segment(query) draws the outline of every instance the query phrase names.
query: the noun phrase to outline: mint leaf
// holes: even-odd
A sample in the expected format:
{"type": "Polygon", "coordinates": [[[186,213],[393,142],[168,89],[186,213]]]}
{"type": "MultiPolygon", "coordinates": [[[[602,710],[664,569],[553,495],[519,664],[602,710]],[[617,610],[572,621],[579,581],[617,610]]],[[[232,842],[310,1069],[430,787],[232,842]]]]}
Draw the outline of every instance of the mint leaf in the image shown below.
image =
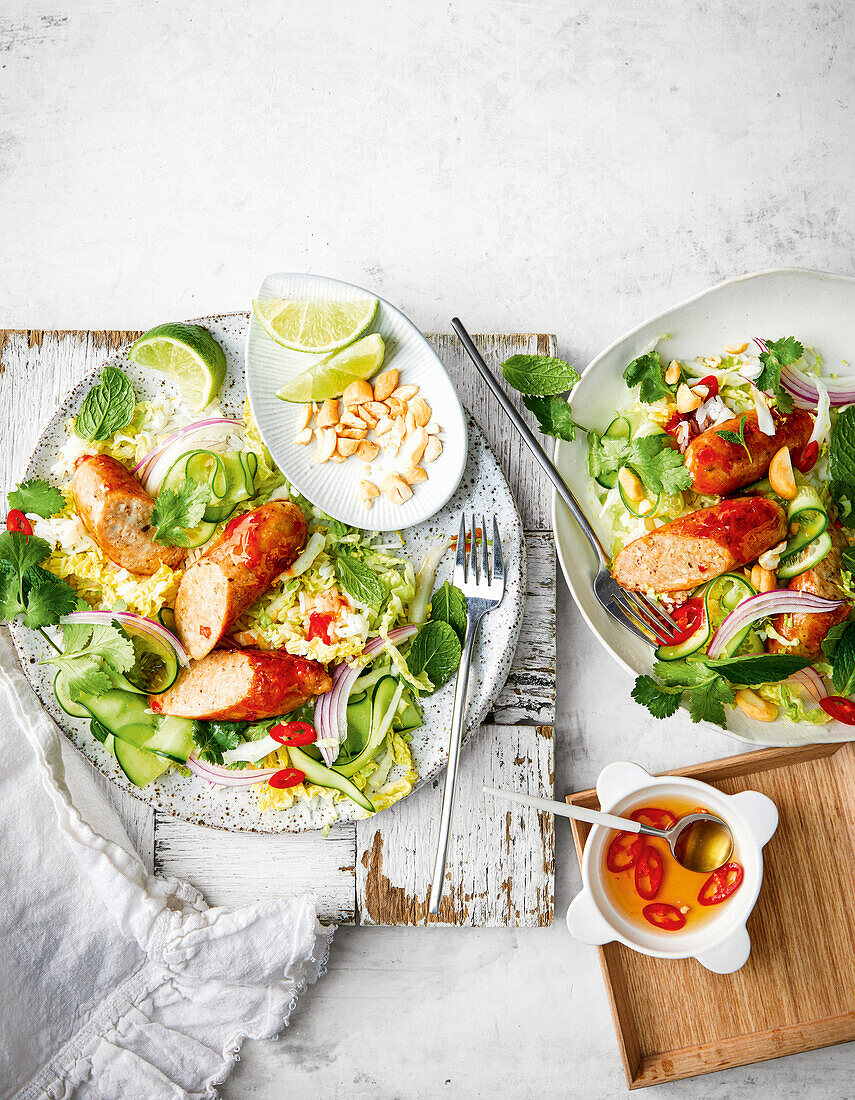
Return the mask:
{"type": "Polygon", "coordinates": [[[579,375],[571,365],[560,359],[546,356],[518,354],[511,357],[502,364],[502,372],[507,382],[522,394],[546,396],[563,393],[572,388],[579,379],[579,375]]]}
{"type": "Polygon", "coordinates": [[[848,527],[855,526],[855,458],[855,406],[850,406],[840,411],[831,433],[829,448],[829,470],[831,495],[837,505],[841,523],[848,527]]]}
{"type": "Polygon", "coordinates": [[[641,705],[647,708],[654,717],[661,719],[672,716],[679,708],[683,689],[670,689],[659,685],[652,677],[644,675],[637,678],[631,696],[641,705]]]}
{"type": "Polygon", "coordinates": [[[159,492],[151,518],[152,524],[155,528],[154,540],[163,544],[186,547],[191,543],[187,531],[195,527],[201,522],[211,494],[210,486],[204,483],[199,483],[186,476],[176,490],[165,488],[159,492]]]}
{"type": "Polygon", "coordinates": [[[8,500],[10,508],[17,509],[25,513],[34,514],[44,518],[48,518],[60,512],[65,504],[64,498],[60,490],[42,479],[37,478],[24,481],[8,494],[8,500]]]}
{"type": "Polygon", "coordinates": [[[774,395],[777,407],[784,413],[792,412],[794,405],[792,397],[781,385],[780,378],[782,367],[795,364],[804,354],[804,346],[793,337],[787,337],[776,341],[766,340],[764,342],[768,351],[761,351],[759,358],[764,367],[755,385],[761,390],[771,390],[774,395]]]}
{"type": "Polygon", "coordinates": [[[573,419],[571,408],[567,401],[558,396],[540,396],[524,395],[522,399],[524,406],[535,415],[542,433],[567,441],[574,441],[577,426],[573,419]]]}
{"type": "Polygon", "coordinates": [[[744,415],[740,418],[739,425],[739,432],[737,433],[727,430],[716,431],[716,434],[721,438],[736,445],[740,446],[744,449],[749,460],[751,460],[751,455],[748,447],[744,439],[746,416],[744,415]]]}
{"type": "Polygon", "coordinates": [[[855,622],[843,623],[844,628],[837,641],[834,657],[831,677],[835,690],[841,695],[849,695],[855,691],[855,622]]]}
{"type": "Polygon", "coordinates": [[[430,620],[446,622],[453,628],[462,643],[465,634],[467,621],[466,602],[465,598],[460,590],[446,581],[442,587],[435,592],[431,601],[431,607],[430,620]]]}
{"type": "Polygon", "coordinates": [[[639,398],[643,403],[652,403],[671,396],[676,392],[678,382],[668,386],[664,379],[664,368],[657,350],[653,350],[635,359],[628,365],[623,373],[623,377],[629,388],[640,385],[639,398]]]}
{"type": "Polygon", "coordinates": [[[374,571],[357,558],[349,554],[339,553],[335,559],[335,573],[340,586],[359,603],[377,609],[386,597],[386,591],[382,581],[374,571]]]}
{"type": "Polygon", "coordinates": [[[413,640],[406,659],[409,671],[415,677],[425,674],[433,686],[433,692],[443,686],[459,665],[461,654],[460,640],[452,627],[446,622],[434,620],[425,624],[413,640]]]}
{"type": "Polygon", "coordinates": [[[824,654],[830,662],[833,661],[839,641],[843,634],[852,623],[845,621],[831,627],[828,633],[821,643],[821,647],[824,654]]]}
{"type": "Polygon", "coordinates": [[[108,365],[103,369],[99,379],[86,396],[74,424],[74,432],[82,438],[94,441],[107,439],[117,431],[127,426],[133,418],[135,406],[135,395],[129,379],[118,368],[108,365]]]}
{"type": "Polygon", "coordinates": [[[707,657],[699,657],[699,662],[734,684],[745,686],[755,686],[784,680],[793,673],[811,665],[813,658],[802,656],[785,654],[749,655],[715,659],[707,657]]]}

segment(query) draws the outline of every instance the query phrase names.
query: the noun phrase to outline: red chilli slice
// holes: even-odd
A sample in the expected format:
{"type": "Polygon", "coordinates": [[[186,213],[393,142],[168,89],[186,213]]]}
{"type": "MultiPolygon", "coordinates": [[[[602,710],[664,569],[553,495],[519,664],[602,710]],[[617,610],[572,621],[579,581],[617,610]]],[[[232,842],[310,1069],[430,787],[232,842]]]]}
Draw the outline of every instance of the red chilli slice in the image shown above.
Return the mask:
{"type": "Polygon", "coordinates": [[[656,807],[643,807],[634,811],[631,815],[632,820],[653,828],[668,830],[676,824],[678,819],[675,814],[668,810],[656,807]]]}
{"type": "Polygon", "coordinates": [[[686,917],[679,909],[668,903],[653,903],[644,907],[642,911],[643,915],[647,921],[658,928],[668,931],[675,931],[684,927],[686,923],[686,917]]]}
{"type": "Polygon", "coordinates": [[[13,509],[8,512],[6,523],[6,530],[10,532],[17,532],[29,536],[33,535],[33,530],[32,526],[22,511],[17,509],[13,509]]]}
{"type": "Polygon", "coordinates": [[[268,785],[276,789],[286,789],[300,784],[305,780],[306,776],[304,772],[295,768],[287,768],[277,772],[268,779],[268,785]]]}
{"type": "Polygon", "coordinates": [[[614,873],[620,873],[633,867],[640,855],[644,846],[644,838],[639,834],[620,831],[610,845],[607,854],[607,869],[614,873]]]}
{"type": "Polygon", "coordinates": [[[286,723],[279,724],[271,728],[270,735],[277,742],[285,746],[299,747],[314,743],[317,737],[316,729],[309,723],[304,721],[294,721],[286,723]]]}
{"type": "Polygon", "coordinates": [[[664,862],[658,850],[647,844],[643,849],[636,863],[634,878],[636,891],[641,898],[651,902],[658,894],[661,887],[664,871],[664,862]]]}
{"type": "Polygon", "coordinates": [[[743,867],[737,862],[729,862],[711,874],[702,887],[698,895],[698,902],[702,905],[709,906],[719,904],[731,896],[740,886],[744,877],[743,867]]]}

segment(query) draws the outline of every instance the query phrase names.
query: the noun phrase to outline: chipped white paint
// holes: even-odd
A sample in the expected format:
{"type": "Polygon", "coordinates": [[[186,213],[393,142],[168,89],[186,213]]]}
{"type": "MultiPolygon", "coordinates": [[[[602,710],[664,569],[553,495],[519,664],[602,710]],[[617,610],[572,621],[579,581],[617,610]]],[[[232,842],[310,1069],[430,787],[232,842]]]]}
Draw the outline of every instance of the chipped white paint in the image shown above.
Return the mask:
{"type": "MultiPolygon", "coordinates": [[[[365,911],[366,891],[356,892],[357,839],[353,827],[338,827],[327,840],[317,833],[267,837],[207,830],[158,813],[110,783],[108,794],[148,864],[193,882],[215,903],[230,903],[259,896],[317,888],[323,918],[346,923],[365,911]]],[[[538,735],[534,726],[512,725],[521,722],[551,723],[554,717],[554,599],[555,563],[545,498],[536,490],[537,477],[523,477],[516,468],[516,491],[536,529],[526,540],[529,555],[528,592],[522,639],[509,680],[494,708],[492,734],[483,728],[474,739],[479,761],[489,760],[490,783],[515,760],[530,755],[538,764],[537,781],[551,786],[553,740],[538,735]]],[[[16,483],[38,435],[63,395],[133,333],[74,333],[8,332],[0,336],[0,408],[10,410],[10,420],[23,428],[17,435],[5,434],[0,442],[0,491],[16,483]]],[[[543,832],[529,828],[517,814],[509,820],[511,843],[495,860],[484,860],[480,841],[469,828],[461,829],[456,859],[448,864],[476,902],[447,911],[448,918],[463,924],[546,924],[552,920],[552,824],[546,822],[543,832]]],[[[404,833],[394,810],[379,816],[371,833],[391,831],[385,850],[393,851],[409,837],[427,835],[438,814],[438,794],[434,783],[410,800],[420,807],[417,814],[409,810],[404,833]]],[[[433,338],[458,385],[464,402],[479,406],[480,390],[462,361],[459,346],[447,336],[433,338]]],[[[488,337],[481,343],[486,356],[500,359],[519,351],[554,351],[554,338],[524,335],[519,337],[488,337]]],[[[507,449],[507,430],[491,408],[481,405],[479,419],[494,447],[500,442],[507,449]]],[[[384,872],[391,889],[411,886],[416,897],[415,883],[399,882],[393,861],[384,872]]],[[[400,920],[393,907],[385,906],[379,919],[400,920]]]]}

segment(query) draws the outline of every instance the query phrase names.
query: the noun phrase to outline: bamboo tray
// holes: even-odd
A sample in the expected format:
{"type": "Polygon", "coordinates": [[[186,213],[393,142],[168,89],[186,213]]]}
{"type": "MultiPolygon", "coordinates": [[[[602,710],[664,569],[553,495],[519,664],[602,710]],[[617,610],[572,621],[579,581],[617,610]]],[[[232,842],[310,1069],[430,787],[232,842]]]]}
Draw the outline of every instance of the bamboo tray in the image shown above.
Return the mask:
{"type": "MultiPolygon", "coordinates": [[[[855,1040],[855,743],[758,751],[667,773],[703,780],[730,794],[750,788],[763,792],[777,804],[780,814],[779,829],[764,850],[765,872],[760,897],[747,925],[753,953],[743,970],[724,976],[711,973],[694,960],[661,960],[640,955],[615,942],[598,949],[628,1087],[635,1089],[855,1040]]],[[[595,790],[566,796],[571,804],[600,808],[595,790]]],[[[580,860],[590,826],[570,822],[580,860]]]]}

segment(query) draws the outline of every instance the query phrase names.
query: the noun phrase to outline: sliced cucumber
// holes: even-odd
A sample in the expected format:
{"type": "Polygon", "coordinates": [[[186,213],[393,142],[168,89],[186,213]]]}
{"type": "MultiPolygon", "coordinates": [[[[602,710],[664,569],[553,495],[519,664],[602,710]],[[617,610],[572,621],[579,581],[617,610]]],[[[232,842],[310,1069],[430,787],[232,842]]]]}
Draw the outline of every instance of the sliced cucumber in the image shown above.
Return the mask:
{"type": "MultiPolygon", "coordinates": [[[[631,437],[631,426],[629,420],[623,416],[617,416],[608,426],[602,436],[603,439],[610,439],[614,440],[627,439],[631,437]]],[[[610,489],[614,487],[617,481],[617,470],[612,472],[598,475],[595,480],[605,488],[610,489]]]]}
{"type": "Polygon", "coordinates": [[[816,566],[825,558],[832,548],[831,536],[826,529],[819,536],[800,549],[786,555],[782,557],[777,570],[778,579],[790,579],[816,566]]]}
{"type": "MultiPolygon", "coordinates": [[[[715,632],[726,617],[749,596],[756,595],[756,589],[743,577],[737,574],[727,573],[708,583],[704,596],[706,617],[710,625],[711,634],[715,632]]],[[[751,629],[750,624],[730,640],[721,656],[731,657],[735,654],[747,637],[751,629]]]]}
{"type": "Polygon", "coordinates": [[[134,690],[150,694],[159,694],[167,690],[176,680],[180,670],[176,652],[168,643],[136,627],[131,623],[123,622],[123,629],[134,638],[138,661],[148,659],[148,674],[144,681],[140,676],[133,680],[130,674],[122,678],[129,681],[134,690]]]}
{"type": "Polygon", "coordinates": [[[655,654],[658,660],[670,661],[684,658],[699,651],[709,641],[711,634],[708,617],[705,610],[703,620],[696,631],[689,637],[679,644],[661,646],[656,649],[655,654]]]}
{"type": "Polygon", "coordinates": [[[194,721],[169,716],[161,718],[149,710],[148,697],[114,689],[97,696],[83,695],[80,701],[90,717],[94,718],[118,739],[134,746],[182,763],[186,760],[193,748],[194,721]]]}
{"type": "Polygon", "coordinates": [[[89,719],[91,716],[88,710],[78,701],[72,700],[68,692],[62,672],[60,669],[55,678],[54,685],[54,690],[58,703],[64,712],[73,717],[81,719],[89,719]]]}
{"type": "Polygon", "coordinates": [[[645,502],[634,502],[630,500],[625,491],[618,477],[617,484],[620,497],[623,504],[627,511],[636,518],[648,518],[655,515],[659,509],[661,498],[661,494],[657,493],[654,500],[648,503],[648,507],[641,511],[641,505],[645,502]]]}
{"type": "Polygon", "coordinates": [[[387,712],[399,685],[395,678],[388,676],[380,680],[375,687],[372,695],[371,720],[369,735],[361,752],[351,760],[334,768],[339,773],[346,776],[352,776],[362,769],[377,753],[388,731],[382,732],[382,721],[387,712]]]}
{"type": "Polygon", "coordinates": [[[330,768],[309,756],[298,748],[289,746],[287,750],[292,765],[305,773],[308,782],[324,787],[340,791],[361,807],[371,813],[376,812],[373,804],[352,782],[339,771],[330,768]]]}
{"type": "Polygon", "coordinates": [[[141,749],[130,743],[116,738],[114,742],[114,750],[117,761],[125,775],[135,786],[142,788],[165,772],[170,766],[170,762],[166,759],[141,749]]]}
{"type": "Polygon", "coordinates": [[[185,763],[194,749],[195,743],[193,734],[196,724],[195,720],[174,716],[162,716],[159,720],[157,727],[145,745],[146,750],[180,763],[185,763]]]}

